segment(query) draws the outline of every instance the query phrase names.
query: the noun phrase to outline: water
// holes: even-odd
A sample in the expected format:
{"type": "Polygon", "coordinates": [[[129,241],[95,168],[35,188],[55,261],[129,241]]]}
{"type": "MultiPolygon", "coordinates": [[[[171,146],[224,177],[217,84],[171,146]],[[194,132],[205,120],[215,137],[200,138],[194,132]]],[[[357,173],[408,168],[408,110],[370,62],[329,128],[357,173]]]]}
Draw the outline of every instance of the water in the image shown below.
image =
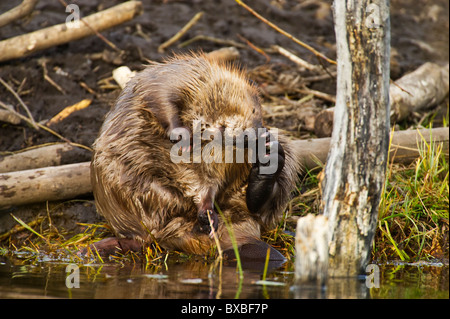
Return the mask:
{"type": "Polygon", "coordinates": [[[15,255],[14,258],[0,257],[0,298],[138,298],[215,299],[282,299],[305,298],[394,298],[398,299],[421,298],[449,298],[449,266],[438,263],[394,263],[379,265],[380,288],[368,288],[367,277],[351,279],[330,279],[325,287],[297,286],[294,282],[293,263],[287,263],[280,267],[269,271],[263,282],[263,264],[246,265],[241,281],[235,265],[230,263],[221,264],[199,259],[187,259],[171,256],[164,262],[147,266],[137,263],[74,264],[79,273],[67,267],[70,263],[62,261],[38,261],[15,255]],[[74,288],[75,283],[79,283],[79,288],[74,288]]]}

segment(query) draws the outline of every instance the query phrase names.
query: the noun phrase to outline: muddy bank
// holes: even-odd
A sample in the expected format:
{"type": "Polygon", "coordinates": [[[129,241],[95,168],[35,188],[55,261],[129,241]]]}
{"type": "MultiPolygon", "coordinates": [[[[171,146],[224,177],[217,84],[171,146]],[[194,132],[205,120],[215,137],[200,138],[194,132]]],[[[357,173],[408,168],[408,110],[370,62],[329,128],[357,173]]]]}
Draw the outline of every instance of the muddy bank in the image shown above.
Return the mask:
{"type": "MultiPolygon", "coordinates": [[[[143,1],[144,12],[133,20],[102,33],[108,40],[113,42],[122,52],[117,52],[96,36],[90,37],[46,50],[25,58],[0,63],[0,75],[20,96],[29,107],[35,120],[41,122],[50,119],[66,107],[85,99],[93,100],[90,106],[74,113],[52,127],[57,133],[75,143],[90,146],[95,139],[104,116],[121,90],[111,78],[113,69],[120,65],[127,65],[133,70],[140,70],[149,61],[160,61],[173,52],[185,52],[191,50],[210,51],[225,46],[208,40],[196,41],[182,48],[176,46],[199,35],[234,41],[241,44],[239,63],[248,70],[251,77],[260,87],[265,105],[282,104],[286,113],[274,115],[272,106],[266,108],[266,123],[285,129],[298,138],[312,137],[307,123],[308,115],[333,105],[331,101],[301,92],[305,84],[302,80],[312,75],[309,71],[299,68],[284,57],[274,53],[264,56],[247,45],[247,40],[258,47],[268,48],[275,44],[290,50],[310,63],[317,64],[317,60],[312,54],[270,28],[232,1],[163,0],[159,1],[143,1]],[[199,11],[206,12],[197,24],[163,54],[156,49],[185,25],[199,11]],[[46,73],[53,83],[43,77],[46,73]]],[[[449,5],[447,0],[424,1],[398,0],[391,3],[392,22],[392,76],[394,80],[428,61],[444,64],[448,63],[448,51],[449,5]]],[[[331,58],[335,58],[335,41],[330,1],[257,1],[252,6],[262,15],[331,58]]],[[[0,212],[0,234],[6,231],[16,224],[9,213],[29,221],[51,216],[52,221],[60,229],[69,232],[78,231],[76,222],[101,222],[95,211],[92,198],[88,196],[75,201],[8,208],[0,212]]],[[[0,28],[1,40],[64,22],[68,14],[58,0],[40,0],[32,15],[0,28]]],[[[62,140],[42,130],[37,131],[23,123],[16,125],[0,123],[0,151],[4,154],[25,148],[62,140]]],[[[117,4],[122,1],[96,1],[80,0],[75,2],[85,16],[117,4]]],[[[335,95],[335,82],[332,77],[320,81],[308,82],[306,87],[331,95],[335,95]]],[[[17,110],[22,112],[18,102],[5,87],[0,86],[0,101],[11,105],[17,110]]],[[[12,8],[16,3],[3,1],[0,5],[0,13],[12,8]]],[[[407,127],[418,122],[422,115],[418,114],[403,124],[407,127]]],[[[447,102],[435,110],[437,114],[446,114],[447,102]]],[[[75,161],[86,161],[91,158],[88,152],[75,161]]],[[[438,122],[442,115],[435,117],[438,122]]]]}

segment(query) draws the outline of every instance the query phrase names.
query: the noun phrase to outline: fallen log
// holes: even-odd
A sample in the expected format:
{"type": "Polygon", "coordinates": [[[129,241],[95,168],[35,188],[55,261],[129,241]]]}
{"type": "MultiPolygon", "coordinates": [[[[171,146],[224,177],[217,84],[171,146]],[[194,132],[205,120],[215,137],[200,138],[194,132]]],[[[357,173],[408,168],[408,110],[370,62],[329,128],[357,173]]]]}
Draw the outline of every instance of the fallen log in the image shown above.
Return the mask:
{"type": "MultiPolygon", "coordinates": [[[[428,144],[432,138],[433,143],[443,143],[444,149],[444,153],[448,155],[449,149],[449,132],[448,128],[436,128],[431,130],[427,129],[415,130],[395,131],[394,133],[389,151],[389,162],[393,161],[397,163],[407,164],[413,162],[419,155],[418,144],[423,138],[428,144]]],[[[297,140],[293,141],[298,158],[300,162],[305,169],[311,169],[318,166],[317,162],[325,163],[327,159],[331,138],[319,138],[321,139],[301,140],[297,140]]]]}
{"type": "Polygon", "coordinates": [[[390,91],[391,121],[400,121],[404,119],[413,112],[420,110],[425,110],[440,103],[448,94],[449,90],[449,65],[442,67],[434,63],[427,62],[414,71],[405,75],[390,86],[390,91]]]}
{"type": "MultiPolygon", "coordinates": [[[[69,199],[91,192],[89,162],[49,167],[0,174],[0,208],[31,203],[69,199]]],[[[449,149],[449,130],[445,128],[437,128],[431,130],[425,129],[394,132],[390,150],[390,161],[407,164],[413,161],[419,156],[418,143],[423,139],[429,144],[431,135],[433,143],[443,143],[444,147],[443,152],[448,155],[449,149]]],[[[311,169],[318,166],[318,161],[325,163],[327,158],[331,138],[322,138],[323,139],[299,140],[293,141],[294,148],[299,161],[305,169],[311,169]]],[[[6,158],[2,160],[13,162],[6,158]]]]}
{"type": "MultiPolygon", "coordinates": [[[[432,108],[442,102],[448,94],[449,90],[449,65],[442,67],[436,64],[428,62],[424,64],[414,71],[405,75],[390,85],[390,103],[391,113],[390,112],[391,125],[408,117],[411,113],[432,108]]],[[[330,137],[333,129],[334,107],[331,107],[320,112],[315,116],[314,133],[319,137],[330,137]]]]}
{"type": "Polygon", "coordinates": [[[90,181],[90,162],[48,167],[9,173],[0,174],[0,207],[4,207],[41,202],[58,200],[71,199],[81,195],[90,193],[92,189],[90,181]]]}
{"type": "Polygon", "coordinates": [[[56,166],[79,162],[90,158],[91,153],[85,149],[80,148],[67,143],[57,143],[29,149],[5,156],[0,156],[0,173],[12,172],[17,171],[33,169],[52,166],[56,166]]]}
{"type": "Polygon", "coordinates": [[[16,20],[26,16],[31,13],[34,9],[35,5],[37,4],[38,0],[24,0],[21,4],[4,13],[0,15],[0,28],[16,20]]]}
{"type": "Polygon", "coordinates": [[[8,39],[0,42],[0,62],[12,59],[24,57],[38,51],[96,34],[96,33],[123,23],[132,19],[142,11],[142,3],[139,1],[128,1],[100,12],[81,18],[87,23],[80,23],[76,26],[76,21],[60,24],[8,39]]]}

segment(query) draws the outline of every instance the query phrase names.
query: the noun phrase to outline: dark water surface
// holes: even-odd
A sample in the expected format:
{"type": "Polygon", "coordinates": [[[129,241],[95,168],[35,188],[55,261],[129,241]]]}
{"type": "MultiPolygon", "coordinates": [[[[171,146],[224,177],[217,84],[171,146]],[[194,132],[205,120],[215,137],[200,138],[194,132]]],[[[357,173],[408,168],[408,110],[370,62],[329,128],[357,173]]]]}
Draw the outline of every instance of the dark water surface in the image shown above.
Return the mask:
{"type": "Polygon", "coordinates": [[[321,288],[295,285],[293,263],[287,263],[278,268],[269,270],[266,276],[266,281],[262,281],[264,265],[246,265],[242,280],[235,265],[228,263],[221,264],[202,260],[183,260],[171,257],[164,262],[145,266],[140,263],[71,264],[67,262],[43,261],[30,260],[25,258],[12,258],[0,257],[0,298],[166,298],[189,299],[272,299],[315,298],[393,298],[397,299],[424,298],[449,298],[449,264],[435,263],[394,263],[378,265],[379,273],[379,288],[367,288],[376,281],[367,282],[367,276],[353,279],[329,279],[326,286],[321,288]],[[72,269],[78,268],[78,273],[72,269]],[[73,268],[66,267],[74,264],[73,268]]]}

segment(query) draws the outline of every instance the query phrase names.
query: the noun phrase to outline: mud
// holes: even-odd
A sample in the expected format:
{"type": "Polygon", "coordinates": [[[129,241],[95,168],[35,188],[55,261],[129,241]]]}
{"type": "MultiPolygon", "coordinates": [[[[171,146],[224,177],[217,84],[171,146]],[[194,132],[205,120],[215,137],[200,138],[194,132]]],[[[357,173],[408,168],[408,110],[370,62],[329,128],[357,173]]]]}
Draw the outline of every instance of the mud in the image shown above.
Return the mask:
{"type": "MultiPolygon", "coordinates": [[[[160,61],[172,52],[185,52],[191,50],[210,51],[224,46],[208,41],[198,41],[180,50],[177,45],[198,35],[202,35],[235,41],[243,44],[239,63],[248,70],[251,77],[260,86],[265,104],[283,101],[299,101],[307,95],[299,92],[304,78],[310,75],[279,54],[269,54],[270,60],[246,45],[245,39],[258,47],[267,48],[275,44],[290,50],[311,63],[317,64],[317,59],[309,52],[267,26],[233,1],[170,0],[144,1],[144,13],[133,20],[101,33],[123,51],[117,53],[98,37],[94,36],[49,49],[28,57],[0,63],[0,76],[11,85],[29,107],[35,120],[44,123],[66,107],[85,99],[92,99],[92,104],[87,108],[74,113],[60,123],[52,127],[56,132],[73,142],[89,146],[93,143],[104,116],[121,90],[111,78],[113,69],[120,65],[127,65],[133,70],[140,70],[149,61],[160,61]],[[162,54],[157,52],[158,46],[177,32],[199,11],[206,12],[200,21],[184,35],[182,39],[162,54]],[[45,72],[61,89],[43,78],[45,72]]],[[[391,4],[392,42],[392,79],[396,79],[427,61],[448,64],[449,3],[445,0],[426,1],[392,0],[391,4]]],[[[335,59],[335,39],[330,1],[310,1],[261,0],[250,2],[253,8],[268,19],[331,58],[335,59]]],[[[58,0],[40,0],[33,14],[0,29],[1,40],[64,22],[68,14],[58,0]]],[[[28,147],[62,140],[42,130],[37,131],[23,123],[16,125],[0,123],[0,152],[12,152],[28,147]]],[[[331,102],[314,97],[300,106],[293,116],[270,116],[271,109],[266,110],[266,123],[288,130],[294,135],[302,138],[312,136],[307,123],[308,113],[332,106],[331,102]]],[[[75,221],[98,222],[92,198],[85,198],[80,201],[49,204],[53,222],[68,230],[76,228],[75,221]]],[[[0,234],[15,224],[8,212],[28,220],[47,215],[47,207],[44,203],[25,207],[15,207],[0,212],[0,234]]],[[[83,17],[122,2],[114,0],[79,0],[67,2],[78,4],[83,17]]],[[[335,95],[335,82],[332,78],[307,84],[308,88],[335,95]]],[[[4,87],[0,85],[0,100],[23,112],[17,100],[4,87]]],[[[0,14],[17,5],[20,1],[0,1],[0,14]]],[[[436,112],[445,112],[449,103],[443,103],[436,112]]],[[[90,159],[88,154],[75,161],[86,161],[90,159]]]]}

